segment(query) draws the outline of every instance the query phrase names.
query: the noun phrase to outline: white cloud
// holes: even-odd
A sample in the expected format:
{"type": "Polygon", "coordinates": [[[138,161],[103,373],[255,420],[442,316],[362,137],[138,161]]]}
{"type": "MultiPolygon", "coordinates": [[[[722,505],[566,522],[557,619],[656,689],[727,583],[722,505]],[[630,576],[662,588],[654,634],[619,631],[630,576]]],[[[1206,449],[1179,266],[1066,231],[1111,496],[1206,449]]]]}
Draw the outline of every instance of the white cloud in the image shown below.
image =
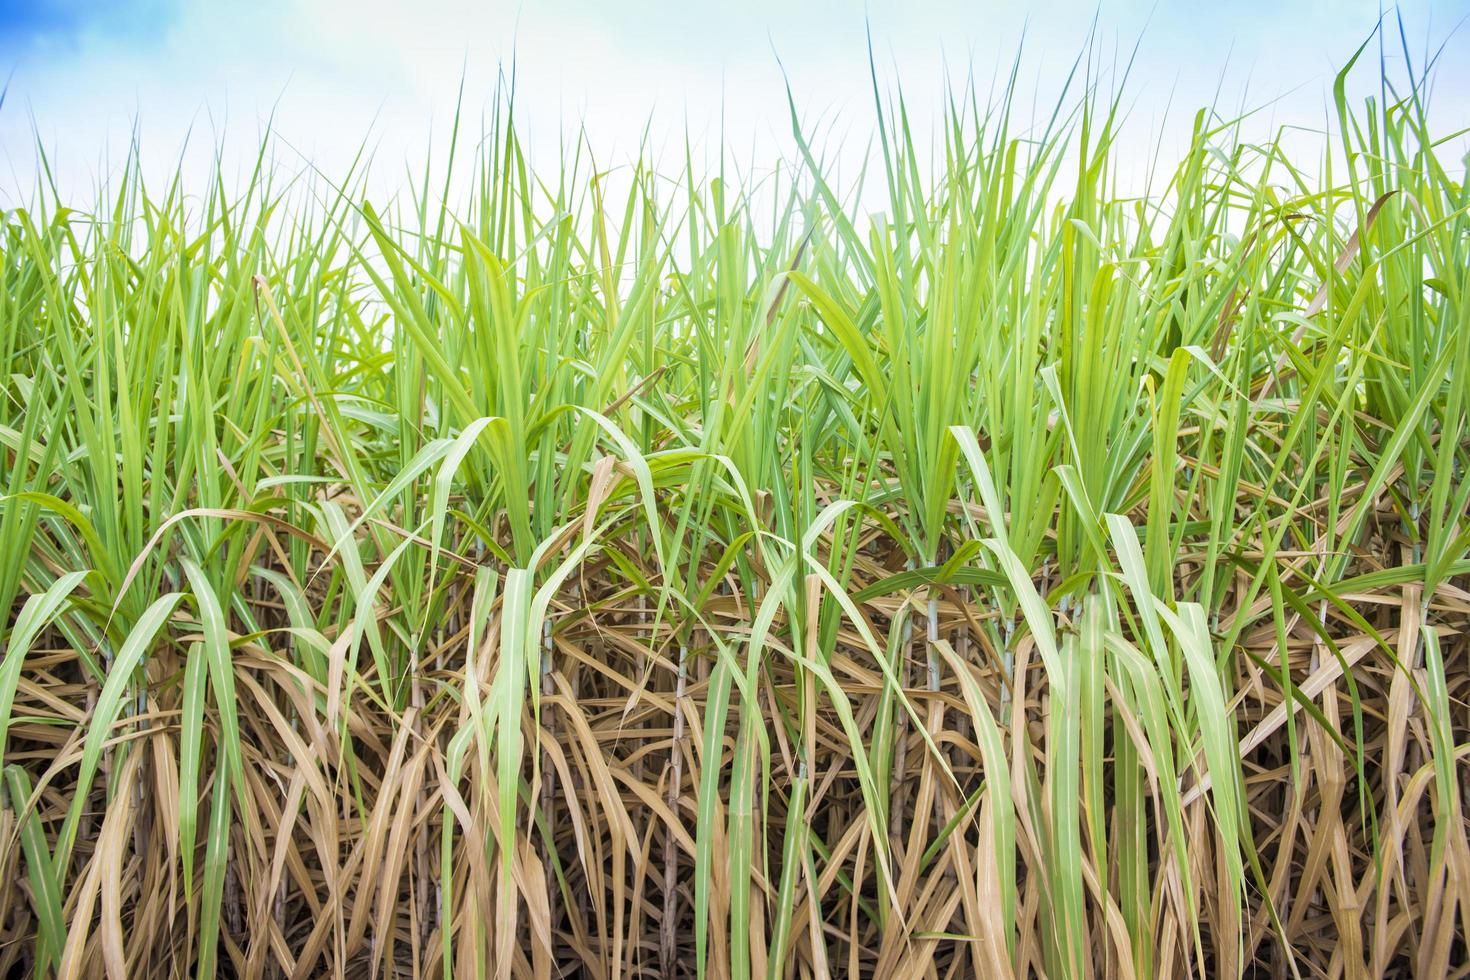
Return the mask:
{"type": "MultiPolygon", "coordinates": [[[[340,173],[365,137],[374,143],[380,188],[399,184],[404,162],[420,165],[432,132],[442,146],[463,71],[471,130],[493,89],[499,68],[515,58],[519,115],[537,159],[555,157],[563,133],[584,124],[602,161],[628,158],[650,118],[654,146],[679,156],[685,127],[709,146],[724,132],[743,160],[769,162],[790,149],[781,59],[807,119],[832,119],[860,145],[871,131],[871,112],[864,16],[870,18],[876,59],[885,82],[902,78],[919,134],[929,130],[946,74],[958,84],[972,67],[982,87],[1007,64],[1026,28],[1026,87],[1049,92],[1086,40],[1095,8],[1091,0],[1041,0],[1026,7],[996,3],[772,2],[719,3],[559,0],[536,4],[369,0],[261,0],[256,4],[185,3],[169,28],[149,40],[130,32],[84,31],[65,44],[32,44],[21,52],[0,123],[0,201],[26,197],[36,177],[30,113],[64,185],[84,193],[105,167],[120,162],[136,118],[149,167],[168,174],[191,126],[195,137],[185,170],[202,174],[219,139],[233,164],[248,165],[263,121],[273,112],[281,138],[328,174],[340,173]]],[[[1246,3],[1229,4],[1106,2],[1100,12],[1099,50],[1125,61],[1139,32],[1148,26],[1130,87],[1134,121],[1144,135],[1156,125],[1172,95],[1177,136],[1195,105],[1212,98],[1224,72],[1226,105],[1257,104],[1286,95],[1259,118],[1262,136],[1272,121],[1320,126],[1335,66],[1369,33],[1379,13],[1374,0],[1246,3]]],[[[1469,93],[1465,35],[1454,36],[1436,97],[1442,116],[1463,119],[1469,93]]],[[[1414,37],[1442,39],[1467,8],[1466,0],[1414,0],[1404,14],[1414,37]]]]}

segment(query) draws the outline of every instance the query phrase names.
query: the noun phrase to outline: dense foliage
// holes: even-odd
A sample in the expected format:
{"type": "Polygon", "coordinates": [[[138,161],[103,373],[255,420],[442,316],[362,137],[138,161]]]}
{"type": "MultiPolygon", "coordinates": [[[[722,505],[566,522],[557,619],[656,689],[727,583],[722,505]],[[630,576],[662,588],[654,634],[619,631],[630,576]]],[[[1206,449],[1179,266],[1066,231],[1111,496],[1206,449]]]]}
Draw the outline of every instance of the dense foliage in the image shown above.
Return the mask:
{"type": "Polygon", "coordinates": [[[1336,131],[1309,161],[1241,136],[1249,126],[1200,112],[1188,152],[1143,198],[1117,193],[1117,105],[1088,97],[1023,125],[1010,97],[953,101],[934,154],[916,147],[900,103],[883,113],[867,189],[887,188],[883,214],[864,217],[796,127],[796,166],[756,185],[640,166],[608,177],[580,149],[541,182],[526,164],[508,111],[489,122],[468,195],[444,194],[436,177],[393,206],[367,203],[360,178],[280,180],[264,163],[244,189],[146,185],[132,165],[91,208],[69,209],[46,186],[0,221],[0,637],[0,966],[73,976],[905,976],[1446,975],[1470,956],[1470,854],[1466,830],[1470,599],[1470,191],[1427,125],[1421,84],[1351,109],[1338,82],[1336,131]]]}

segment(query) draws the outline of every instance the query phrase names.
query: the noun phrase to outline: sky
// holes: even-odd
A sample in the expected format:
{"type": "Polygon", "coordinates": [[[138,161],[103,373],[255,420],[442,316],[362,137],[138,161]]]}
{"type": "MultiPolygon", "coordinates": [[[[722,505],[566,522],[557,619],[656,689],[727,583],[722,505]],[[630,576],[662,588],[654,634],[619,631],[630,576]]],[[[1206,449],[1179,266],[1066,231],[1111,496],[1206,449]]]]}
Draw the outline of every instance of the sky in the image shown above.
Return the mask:
{"type": "MultiPolygon", "coordinates": [[[[85,194],[117,170],[136,130],[146,169],[162,176],[182,165],[186,179],[202,179],[218,151],[229,170],[248,166],[268,121],[276,137],[276,165],[340,174],[363,144],[372,148],[376,186],[390,193],[433,147],[444,147],[461,84],[470,128],[492,103],[497,78],[514,66],[518,115],[534,161],[556,163],[566,136],[583,129],[602,161],[629,160],[645,138],[656,158],[681,159],[686,132],[705,154],[722,142],[757,167],[793,154],[785,91],[788,82],[805,121],[837,146],[862,146],[873,127],[868,38],[882,87],[902,84],[917,132],[932,130],[946,90],[972,83],[984,94],[1025,42],[1020,88],[1024,98],[1048,99],[1090,37],[1095,58],[1120,68],[1138,46],[1126,89],[1132,146],[1182,140],[1194,107],[1213,102],[1258,110],[1249,123],[1264,137],[1276,126],[1324,127],[1334,72],[1373,31],[1384,11],[1377,0],[1235,0],[1210,4],[1172,0],[1041,0],[1003,3],[948,0],[743,0],[707,4],[689,0],[547,0],[541,3],[455,0],[0,0],[0,78],[9,77],[0,111],[0,206],[23,201],[35,191],[41,146],[64,193],[85,194]]],[[[1407,0],[1387,13],[1391,27],[1388,68],[1401,73],[1399,14],[1416,64],[1442,47],[1431,106],[1446,131],[1470,125],[1470,0],[1407,0]]],[[[1361,84],[1376,83],[1371,63],[1361,84]]]]}

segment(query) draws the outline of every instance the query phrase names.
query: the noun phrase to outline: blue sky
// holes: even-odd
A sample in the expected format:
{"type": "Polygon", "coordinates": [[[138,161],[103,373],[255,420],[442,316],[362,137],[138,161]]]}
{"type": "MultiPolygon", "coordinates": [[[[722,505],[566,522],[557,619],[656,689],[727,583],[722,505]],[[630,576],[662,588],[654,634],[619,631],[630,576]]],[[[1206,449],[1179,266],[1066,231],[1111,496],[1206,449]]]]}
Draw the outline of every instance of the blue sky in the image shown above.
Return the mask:
{"type": "Polygon", "coordinates": [[[0,43],[10,50],[31,43],[66,45],[86,32],[101,32],[113,37],[128,38],[141,45],[171,24],[178,16],[178,0],[121,0],[117,3],[106,0],[0,0],[0,43]]]}
{"type": "MultiPolygon", "coordinates": [[[[1381,13],[1378,0],[1249,0],[1212,4],[1166,0],[1037,0],[1027,3],[871,0],[745,0],[715,4],[675,0],[553,0],[513,3],[455,0],[257,0],[249,3],[167,0],[0,0],[0,77],[12,76],[0,117],[0,203],[35,183],[37,136],[62,180],[86,185],[115,168],[135,127],[159,172],[170,171],[191,132],[185,167],[206,168],[215,149],[247,161],[266,118],[274,118],[284,157],[308,160],[329,173],[343,166],[367,137],[389,182],[446,129],[462,74],[471,115],[485,105],[501,66],[516,61],[519,105],[535,153],[556,156],[565,131],[581,126],[609,157],[632,153],[646,125],[656,146],[681,151],[686,126],[700,142],[724,138],[756,161],[790,152],[783,84],[789,78],[803,112],[862,142],[871,127],[866,34],[869,27],[884,84],[901,79],[921,130],[931,121],[945,84],[959,85],[972,72],[984,89],[1026,36],[1024,93],[1048,94],[1098,23],[1095,51],[1106,61],[1123,61],[1142,37],[1128,102],[1141,145],[1158,132],[1179,139],[1192,109],[1220,94],[1226,106],[1265,106],[1257,117],[1262,135],[1278,124],[1322,127],[1334,70],[1371,32],[1381,13]]],[[[1470,123],[1470,0],[1405,0],[1401,8],[1414,57],[1447,43],[1433,104],[1447,128],[1470,123]]]]}

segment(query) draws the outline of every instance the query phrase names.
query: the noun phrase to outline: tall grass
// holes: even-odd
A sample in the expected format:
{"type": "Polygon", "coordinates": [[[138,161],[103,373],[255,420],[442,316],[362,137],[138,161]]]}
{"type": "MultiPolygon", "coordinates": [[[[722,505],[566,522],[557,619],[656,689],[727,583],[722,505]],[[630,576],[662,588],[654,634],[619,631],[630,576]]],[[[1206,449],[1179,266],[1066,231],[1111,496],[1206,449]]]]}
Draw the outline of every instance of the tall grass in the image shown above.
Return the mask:
{"type": "Polygon", "coordinates": [[[8,611],[0,679],[0,970],[64,976],[1308,976],[1463,975],[1470,924],[1470,856],[1466,828],[1470,599],[1470,191],[1426,121],[1423,80],[1350,107],[1343,73],[1335,86],[1336,133],[1307,161],[1202,110],[1184,158],[1143,198],[1118,193],[1119,106],[1087,94],[1023,125],[1012,96],[952,100],[932,166],[900,103],[884,101],[869,187],[887,188],[883,215],[863,220],[797,124],[798,172],[758,187],[638,166],[617,189],[579,150],[546,182],[529,170],[508,111],[489,121],[467,202],[446,208],[437,176],[391,207],[361,197],[358,171],[306,195],[261,164],[244,189],[146,185],[133,163],[107,196],[74,210],[48,188],[0,220],[0,606],[8,611]]]}

